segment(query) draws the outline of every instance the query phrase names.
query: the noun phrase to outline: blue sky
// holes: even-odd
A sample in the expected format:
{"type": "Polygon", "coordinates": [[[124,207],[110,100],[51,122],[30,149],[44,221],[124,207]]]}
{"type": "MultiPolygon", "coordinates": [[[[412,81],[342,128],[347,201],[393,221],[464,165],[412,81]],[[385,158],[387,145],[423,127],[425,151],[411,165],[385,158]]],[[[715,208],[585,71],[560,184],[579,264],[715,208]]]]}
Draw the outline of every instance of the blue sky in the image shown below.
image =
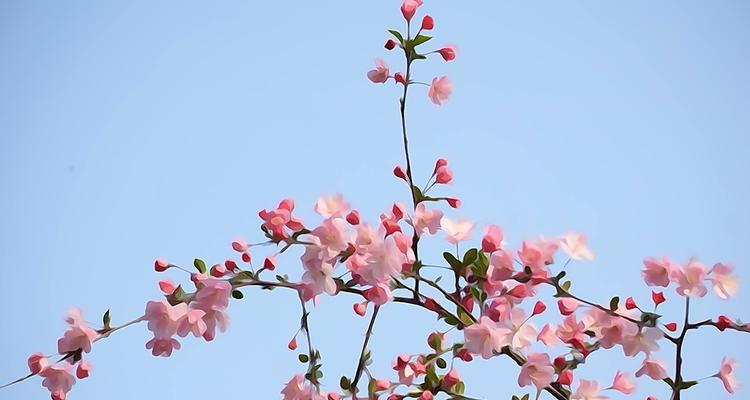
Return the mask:
{"type": "MultiPolygon", "coordinates": [[[[319,195],[340,192],[368,218],[374,218],[395,200],[408,201],[407,194],[389,172],[402,158],[395,86],[374,86],[364,77],[376,56],[397,65],[397,57],[381,49],[389,28],[402,28],[398,1],[380,2],[164,2],[3,1],[0,6],[0,252],[6,265],[0,287],[4,307],[0,381],[25,373],[25,357],[36,351],[52,352],[68,306],[81,306],[92,322],[110,307],[116,324],[141,314],[146,300],[159,297],[151,265],[156,256],[187,265],[196,256],[215,262],[232,255],[228,243],[237,236],[259,240],[257,212],[291,196],[305,221],[316,221],[311,205],[319,195]]],[[[587,233],[597,261],[568,267],[579,292],[602,303],[615,294],[647,302],[650,293],[639,278],[640,261],[645,255],[733,262],[742,281],[748,281],[750,205],[748,134],[750,130],[750,4],[738,1],[529,2],[511,1],[479,3],[426,1],[426,8],[436,19],[435,44],[456,43],[459,59],[448,64],[435,60],[419,66],[415,77],[426,81],[437,75],[449,75],[455,84],[455,96],[441,109],[431,105],[420,87],[412,93],[409,116],[415,177],[426,179],[437,156],[449,159],[456,181],[444,191],[462,198],[465,206],[448,214],[504,226],[511,245],[539,234],[556,235],[571,229],[587,233]]],[[[283,382],[303,367],[285,347],[298,322],[298,302],[290,292],[248,292],[244,301],[232,304],[233,327],[210,344],[187,339],[171,359],[154,358],[142,347],[149,335],[142,326],[122,332],[95,346],[93,378],[76,384],[71,399],[194,398],[276,398],[283,382]]],[[[313,338],[323,354],[328,386],[335,389],[340,375],[352,375],[367,320],[354,316],[349,298],[323,298],[311,317],[313,338]]],[[[426,334],[442,325],[396,303],[383,309],[373,337],[374,371],[385,375],[396,354],[424,352],[426,334]]],[[[720,335],[712,330],[687,337],[686,376],[697,378],[714,373],[723,355],[740,357],[739,380],[750,383],[750,358],[738,352],[749,338],[736,333],[720,335]]],[[[467,393],[481,398],[510,398],[518,369],[505,358],[458,367],[467,380],[467,393]]],[[[748,294],[744,291],[726,303],[711,294],[694,305],[695,320],[724,313],[748,320],[748,294]]],[[[616,351],[597,355],[578,374],[609,381],[617,368],[632,371],[640,364],[616,351]]],[[[47,398],[37,379],[0,391],[0,399],[47,398]]],[[[686,392],[683,399],[724,398],[719,382],[711,379],[686,392]]],[[[665,386],[640,380],[639,399],[651,394],[666,399],[665,386]]],[[[294,255],[284,258],[279,270],[294,276],[301,269],[294,255]]],[[[447,244],[436,238],[425,244],[435,262],[447,244]]],[[[677,321],[681,306],[675,300],[664,309],[677,321]]],[[[750,396],[745,387],[734,398],[750,396]]],[[[664,356],[672,361],[670,344],[664,356]]]]}

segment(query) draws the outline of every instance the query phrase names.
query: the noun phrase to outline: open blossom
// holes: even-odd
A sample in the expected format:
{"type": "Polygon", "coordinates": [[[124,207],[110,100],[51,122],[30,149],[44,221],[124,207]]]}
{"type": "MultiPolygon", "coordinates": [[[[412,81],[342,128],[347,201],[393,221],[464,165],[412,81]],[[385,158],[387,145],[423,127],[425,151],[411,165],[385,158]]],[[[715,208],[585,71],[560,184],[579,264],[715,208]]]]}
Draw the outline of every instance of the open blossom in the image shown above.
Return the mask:
{"type": "Polygon", "coordinates": [[[43,355],[43,354],[39,352],[33,354],[28,358],[27,362],[29,369],[32,374],[37,374],[48,366],[49,366],[49,362],[48,358],[43,355]]]}
{"type": "Polygon", "coordinates": [[[598,382],[590,380],[581,379],[577,388],[575,392],[571,395],[571,400],[605,400],[609,398],[601,394],[600,391],[598,382]]]}
{"type": "Polygon", "coordinates": [[[197,309],[189,309],[182,317],[178,323],[177,332],[178,336],[184,337],[191,333],[196,337],[202,337],[207,330],[207,326],[203,318],[206,314],[205,311],[197,309]]]}
{"type": "Polygon", "coordinates": [[[441,210],[428,210],[424,203],[419,203],[415,209],[412,221],[414,228],[418,235],[421,235],[426,233],[435,234],[440,227],[443,214],[441,210]]]}
{"type": "Polygon", "coordinates": [[[670,279],[676,282],[678,286],[676,290],[678,294],[685,296],[698,297],[703,297],[707,293],[707,289],[704,283],[707,273],[706,267],[702,263],[692,258],[685,266],[678,266],[672,269],[670,273],[670,279]]]}
{"type": "Polygon", "coordinates": [[[574,260],[584,260],[589,261],[593,260],[593,253],[587,246],[587,241],[585,236],[579,233],[567,233],[560,238],[560,248],[574,260]]]}
{"type": "Polygon", "coordinates": [[[537,336],[537,340],[541,342],[550,347],[554,347],[555,345],[559,344],[559,340],[556,333],[556,329],[553,325],[549,324],[545,324],[537,336]]]}
{"type": "Polygon", "coordinates": [[[465,348],[472,354],[480,355],[487,360],[492,357],[495,351],[500,351],[502,347],[508,344],[508,336],[509,330],[502,328],[498,328],[495,322],[487,316],[482,316],[479,321],[464,329],[465,348]]]}
{"type": "Polygon", "coordinates": [[[374,69],[370,70],[367,74],[368,79],[374,83],[384,83],[388,80],[390,73],[388,64],[384,60],[380,59],[376,59],[375,62],[376,65],[374,69]]]}
{"type": "Polygon", "coordinates": [[[658,340],[662,339],[664,336],[663,332],[657,328],[644,327],[632,335],[623,334],[622,343],[624,354],[628,356],[634,356],[639,353],[642,352],[649,355],[658,350],[659,348],[658,340]]]}
{"type": "Polygon", "coordinates": [[[70,391],[75,383],[75,378],[72,373],[72,366],[67,362],[60,362],[43,369],[39,374],[43,378],[42,385],[50,391],[53,400],[65,400],[69,391],[70,391]]]}
{"type": "Polygon", "coordinates": [[[224,280],[214,279],[209,279],[203,282],[203,285],[197,293],[195,299],[190,305],[191,308],[202,310],[205,314],[202,319],[207,325],[202,337],[209,342],[215,338],[215,333],[217,328],[223,332],[227,329],[229,322],[229,318],[225,311],[228,306],[230,296],[232,289],[232,285],[228,282],[224,280]]]}
{"type": "Polygon", "coordinates": [[[551,384],[555,372],[548,355],[543,353],[532,353],[527,356],[527,360],[522,367],[518,379],[518,384],[523,387],[524,386],[533,385],[539,390],[551,384]]]}
{"type": "Polygon", "coordinates": [[[572,343],[577,341],[582,343],[585,339],[585,335],[586,327],[584,323],[577,321],[575,315],[571,314],[566,317],[556,330],[557,337],[565,343],[572,343]]]}
{"type": "Polygon", "coordinates": [[[482,244],[482,251],[486,252],[491,253],[497,250],[501,247],[503,239],[503,231],[499,226],[495,225],[488,225],[485,229],[481,244],[482,244]]]}
{"type": "Polygon", "coordinates": [[[739,387],[739,383],[738,383],[734,374],[735,366],[736,363],[734,359],[722,358],[721,364],[719,372],[713,376],[720,379],[728,393],[733,394],[735,390],[739,387]]]}
{"type": "Polygon", "coordinates": [[[81,349],[82,351],[87,353],[91,351],[93,341],[98,336],[97,332],[86,324],[79,309],[71,309],[66,320],[69,325],[69,329],[64,333],[63,337],[58,340],[58,353],[63,354],[81,349]]]}
{"type": "Polygon", "coordinates": [[[643,260],[644,268],[641,270],[643,278],[646,284],[650,286],[660,286],[665,287],[669,285],[671,272],[673,268],[673,263],[665,257],[660,260],[650,257],[643,260]]]}
{"type": "Polygon", "coordinates": [[[466,219],[460,219],[456,221],[443,217],[441,220],[441,226],[446,235],[446,239],[449,243],[454,244],[463,241],[468,240],[474,227],[474,223],[466,219]]]}
{"type": "Polygon", "coordinates": [[[452,82],[445,76],[443,76],[438,78],[437,77],[433,79],[428,91],[428,95],[433,103],[437,105],[440,105],[448,99],[452,93],[453,89],[452,82]]]}
{"type": "Polygon", "coordinates": [[[668,376],[665,365],[663,361],[649,358],[645,358],[643,362],[642,366],[635,374],[636,377],[639,377],[643,375],[647,375],[654,380],[662,380],[668,376]]]}
{"type": "Polygon", "coordinates": [[[148,301],[144,317],[147,322],[147,326],[148,330],[154,333],[155,337],[168,338],[174,335],[177,331],[178,324],[187,312],[188,306],[184,302],[173,306],[166,299],[159,301],[148,301]]]}
{"type": "Polygon", "coordinates": [[[364,291],[364,295],[367,300],[372,302],[377,305],[381,305],[386,303],[392,299],[392,294],[390,289],[388,285],[383,283],[378,283],[378,284],[364,291]]]}
{"type": "Polygon", "coordinates": [[[298,374],[291,378],[287,383],[281,393],[283,396],[283,400],[310,400],[312,395],[311,392],[312,390],[309,384],[302,375],[298,374]]]}
{"type": "Polygon", "coordinates": [[[734,269],[734,266],[730,264],[716,263],[712,269],[709,278],[713,284],[714,290],[719,297],[725,300],[733,296],[738,292],[739,286],[739,279],[735,276],[731,275],[734,269]]]}
{"type": "Polygon", "coordinates": [[[521,247],[518,251],[518,254],[524,266],[530,267],[535,275],[541,275],[546,277],[547,273],[546,265],[553,263],[553,254],[557,251],[558,245],[553,241],[542,238],[535,240],[526,240],[522,242],[521,247]]]}
{"type": "Polygon", "coordinates": [[[611,388],[620,392],[624,394],[630,394],[634,392],[636,387],[634,382],[630,379],[629,374],[618,371],[617,372],[614,378],[613,383],[611,388]]]}
{"type": "Polygon", "coordinates": [[[393,368],[398,374],[399,379],[399,383],[406,385],[411,385],[416,377],[416,373],[412,366],[410,362],[410,357],[407,355],[399,355],[393,364],[393,368]]]}
{"type": "Polygon", "coordinates": [[[507,328],[511,331],[507,333],[510,337],[510,346],[516,349],[522,349],[527,347],[536,341],[537,333],[535,326],[531,323],[526,321],[526,316],[524,310],[518,306],[511,311],[511,318],[507,322],[507,328]]]}
{"type": "Polygon", "coordinates": [[[326,218],[337,217],[344,215],[348,211],[350,207],[349,203],[345,200],[341,194],[336,194],[331,196],[323,196],[318,199],[315,205],[315,212],[326,218]]]}
{"type": "Polygon", "coordinates": [[[290,199],[283,199],[275,210],[262,210],[258,213],[259,217],[265,222],[261,225],[266,229],[276,238],[287,238],[289,235],[285,228],[288,228],[294,231],[301,230],[304,226],[301,220],[292,216],[291,214],[294,208],[294,201],[290,199]]]}

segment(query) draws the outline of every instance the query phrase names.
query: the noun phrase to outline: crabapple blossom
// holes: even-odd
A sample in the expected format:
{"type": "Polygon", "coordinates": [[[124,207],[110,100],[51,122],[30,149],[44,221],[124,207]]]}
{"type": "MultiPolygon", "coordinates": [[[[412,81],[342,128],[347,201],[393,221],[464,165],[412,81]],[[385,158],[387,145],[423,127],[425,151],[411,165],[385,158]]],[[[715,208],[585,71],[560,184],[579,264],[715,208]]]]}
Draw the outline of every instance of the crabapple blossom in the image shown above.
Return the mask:
{"type": "Polygon", "coordinates": [[[634,392],[636,387],[634,382],[630,378],[628,373],[617,371],[612,384],[611,388],[620,392],[624,394],[630,394],[634,392]]]}
{"type": "Polygon", "coordinates": [[[67,398],[67,394],[75,383],[75,378],[72,373],[72,366],[67,362],[63,361],[50,365],[39,372],[39,375],[43,378],[42,385],[50,391],[53,400],[64,400],[67,398]]]}
{"type": "Polygon", "coordinates": [[[721,380],[725,388],[728,393],[733,394],[739,385],[734,374],[736,361],[730,358],[725,358],[722,359],[720,369],[718,373],[713,376],[721,380]]]}
{"type": "Polygon", "coordinates": [[[533,385],[539,390],[549,385],[552,383],[554,372],[554,368],[551,364],[549,355],[542,353],[530,353],[522,367],[518,379],[518,385],[523,386],[533,385]]]}
{"type": "Polygon", "coordinates": [[[401,6],[401,11],[403,16],[405,20],[410,21],[416,12],[417,8],[422,5],[422,0],[404,0],[401,6]]]}
{"type": "Polygon", "coordinates": [[[484,316],[477,322],[464,329],[464,337],[465,343],[464,347],[472,354],[480,355],[487,360],[492,357],[495,351],[500,351],[504,345],[508,345],[508,334],[511,332],[506,328],[501,328],[497,327],[496,323],[488,317],[484,316]]]}
{"type": "Polygon", "coordinates": [[[453,91],[453,87],[452,83],[447,76],[433,78],[432,82],[429,87],[428,94],[429,97],[434,104],[439,105],[448,100],[451,95],[453,91]]]}
{"type": "Polygon", "coordinates": [[[456,50],[454,46],[447,46],[442,48],[437,51],[442,57],[445,61],[451,61],[455,59],[456,57],[456,50]]]}
{"type": "Polygon", "coordinates": [[[609,398],[600,393],[599,385],[597,381],[581,379],[575,392],[571,395],[571,400],[605,400],[609,398]]]}
{"type": "Polygon", "coordinates": [[[343,215],[350,207],[349,203],[345,200],[341,194],[337,194],[333,195],[320,197],[317,201],[314,208],[315,212],[326,218],[338,217],[343,215]]]}
{"type": "Polygon", "coordinates": [[[77,368],[76,369],[76,378],[80,379],[84,379],[90,376],[90,372],[92,368],[91,364],[85,360],[81,360],[78,364],[77,368]]]}
{"type": "Polygon", "coordinates": [[[435,177],[436,183],[441,184],[447,184],[451,182],[453,178],[453,174],[451,170],[446,166],[441,166],[436,172],[435,177]]]}
{"type": "Polygon", "coordinates": [[[579,260],[591,261],[594,257],[592,251],[587,246],[587,241],[585,235],[578,233],[567,233],[560,238],[560,248],[573,260],[579,260]]]}
{"type": "Polygon", "coordinates": [[[635,372],[635,376],[639,377],[643,375],[647,375],[654,380],[662,380],[668,376],[664,362],[656,359],[646,358],[643,362],[642,366],[639,370],[635,372]]]}
{"type": "Polygon", "coordinates": [[[432,30],[434,27],[434,20],[431,16],[427,15],[425,16],[424,16],[422,21],[421,28],[423,30],[432,30]]]}
{"type": "Polygon", "coordinates": [[[389,66],[384,60],[380,59],[375,59],[375,68],[369,71],[367,74],[368,79],[374,83],[386,83],[390,75],[389,66]]]}
{"type": "Polygon", "coordinates": [[[685,266],[675,266],[670,272],[670,279],[677,283],[677,293],[683,296],[702,297],[707,293],[707,289],[704,283],[707,273],[706,267],[702,263],[692,258],[685,266]]]}
{"type": "Polygon", "coordinates": [[[49,362],[48,358],[43,355],[43,354],[39,352],[33,354],[28,358],[27,362],[29,369],[32,374],[37,374],[48,366],[49,366],[49,362]]]}
{"type": "Polygon", "coordinates": [[[491,224],[485,227],[484,233],[481,244],[482,246],[482,251],[486,252],[491,253],[497,250],[501,247],[503,239],[503,231],[499,226],[491,224]]]}
{"type": "Polygon", "coordinates": [[[80,350],[86,353],[90,352],[92,347],[93,341],[98,337],[98,333],[87,325],[82,316],[80,310],[75,308],[70,310],[66,321],[69,325],[68,330],[64,333],[63,337],[58,340],[58,353],[63,354],[80,350]]]}
{"type": "Polygon", "coordinates": [[[673,265],[671,261],[665,257],[660,260],[650,257],[643,260],[644,267],[642,270],[642,276],[647,285],[652,286],[660,286],[665,287],[669,285],[670,281],[671,272],[673,268],[673,265]]]}
{"type": "Polygon", "coordinates": [[[452,220],[444,216],[441,220],[441,228],[446,234],[446,239],[449,243],[454,244],[463,241],[468,240],[474,227],[474,223],[466,219],[452,220]]]}
{"type": "Polygon", "coordinates": [[[713,267],[709,278],[713,284],[714,291],[720,298],[725,300],[737,294],[739,287],[739,280],[736,276],[731,275],[734,269],[734,266],[730,264],[717,263],[713,267]]]}
{"type": "Polygon", "coordinates": [[[415,230],[418,235],[427,234],[435,234],[441,225],[441,220],[443,217],[442,211],[438,210],[429,210],[424,203],[421,203],[416,206],[412,220],[415,230]]]}

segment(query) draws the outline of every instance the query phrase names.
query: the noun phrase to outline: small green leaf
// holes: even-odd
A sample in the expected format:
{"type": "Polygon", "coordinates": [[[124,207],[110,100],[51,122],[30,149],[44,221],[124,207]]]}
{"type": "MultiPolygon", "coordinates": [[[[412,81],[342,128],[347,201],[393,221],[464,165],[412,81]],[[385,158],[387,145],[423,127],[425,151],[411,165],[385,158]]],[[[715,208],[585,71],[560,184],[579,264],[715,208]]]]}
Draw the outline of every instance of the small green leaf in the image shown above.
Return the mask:
{"type": "Polygon", "coordinates": [[[416,35],[418,36],[411,41],[411,45],[414,47],[418,46],[428,41],[433,38],[431,36],[421,35],[416,35]]]}
{"type": "Polygon", "coordinates": [[[309,356],[305,354],[300,354],[299,353],[298,358],[301,363],[307,363],[309,360],[309,356]]]}
{"type": "Polygon", "coordinates": [[[342,376],[339,383],[342,390],[347,391],[350,389],[351,383],[349,379],[345,376],[342,376]]]}
{"type": "Polygon", "coordinates": [[[511,400],[520,400],[520,398],[518,396],[514,395],[513,395],[511,400]]]}
{"type": "Polygon", "coordinates": [[[614,311],[618,309],[620,299],[617,295],[610,300],[609,307],[611,311],[614,311]]]}
{"type": "Polygon", "coordinates": [[[435,361],[438,367],[443,369],[446,368],[447,364],[445,360],[441,358],[439,358],[435,361]]]}
{"type": "Polygon", "coordinates": [[[566,281],[560,286],[567,292],[568,292],[572,284],[572,282],[570,281],[566,281]]]}
{"type": "Polygon", "coordinates": [[[471,248],[464,254],[463,259],[463,263],[462,261],[463,266],[467,266],[472,264],[477,258],[478,254],[478,250],[475,248],[471,248]]]}
{"type": "Polygon", "coordinates": [[[464,382],[460,381],[453,386],[453,392],[456,394],[463,395],[465,391],[465,386],[464,382]]]}
{"type": "Polygon", "coordinates": [[[104,329],[109,329],[110,327],[111,318],[110,315],[110,310],[108,309],[103,316],[103,325],[104,329]]]}
{"type": "Polygon", "coordinates": [[[670,388],[674,388],[674,382],[671,378],[667,377],[668,378],[664,378],[663,381],[668,384],[670,388]]]}
{"type": "Polygon", "coordinates": [[[205,262],[201,259],[195,258],[193,263],[196,269],[201,273],[206,273],[207,270],[205,262]]]}
{"type": "Polygon", "coordinates": [[[244,295],[241,291],[237,290],[233,290],[231,293],[231,296],[236,299],[241,299],[245,296],[244,295]]]}
{"type": "Polygon", "coordinates": [[[457,259],[452,253],[448,252],[444,252],[443,255],[444,258],[454,270],[456,269],[460,269],[462,266],[462,262],[457,259]]]}
{"type": "Polygon", "coordinates": [[[404,40],[404,39],[400,32],[399,32],[395,30],[388,30],[392,35],[398,39],[401,44],[403,44],[404,40]]]}
{"type": "Polygon", "coordinates": [[[414,195],[416,203],[418,203],[422,202],[425,198],[422,192],[419,187],[415,186],[412,186],[412,188],[414,195]]]}
{"type": "Polygon", "coordinates": [[[682,390],[688,389],[698,384],[700,382],[696,381],[686,381],[681,383],[680,388],[682,390]]]}
{"type": "Polygon", "coordinates": [[[528,393],[524,395],[521,400],[527,400],[529,399],[529,395],[528,393]]]}

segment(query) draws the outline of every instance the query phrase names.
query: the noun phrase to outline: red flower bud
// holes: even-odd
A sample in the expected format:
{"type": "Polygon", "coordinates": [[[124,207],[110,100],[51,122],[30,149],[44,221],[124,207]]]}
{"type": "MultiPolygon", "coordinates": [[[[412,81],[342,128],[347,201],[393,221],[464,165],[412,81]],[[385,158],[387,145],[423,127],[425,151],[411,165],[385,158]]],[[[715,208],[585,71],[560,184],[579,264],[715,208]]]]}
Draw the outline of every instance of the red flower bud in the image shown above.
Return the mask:
{"type": "Polygon", "coordinates": [[[455,48],[451,47],[452,46],[447,46],[437,51],[443,58],[446,61],[451,61],[455,59],[456,57],[456,53],[455,48]]]}
{"type": "Polygon", "coordinates": [[[234,260],[228,259],[227,259],[224,264],[225,268],[230,271],[235,272],[236,272],[240,269],[239,268],[237,264],[234,260]]]}
{"type": "Polygon", "coordinates": [[[557,370],[561,371],[564,370],[567,366],[567,362],[566,360],[563,356],[559,356],[554,359],[553,364],[557,370]]]}
{"type": "Polygon", "coordinates": [[[406,180],[406,174],[402,167],[400,166],[396,166],[393,171],[393,173],[395,176],[404,180],[406,180]]]}
{"type": "Polygon", "coordinates": [[[546,305],[541,301],[537,301],[534,307],[532,315],[538,315],[542,313],[546,310],[546,305]]]}
{"type": "Polygon", "coordinates": [[[717,328],[721,331],[723,331],[727,328],[734,325],[731,319],[728,317],[724,315],[720,315],[717,320],[716,324],[717,328]]]}
{"type": "Polygon", "coordinates": [[[453,198],[446,198],[446,200],[451,208],[459,208],[461,204],[461,202],[459,199],[453,198]]]}
{"type": "Polygon", "coordinates": [[[297,344],[296,337],[293,337],[291,341],[288,344],[288,349],[293,351],[297,349],[297,344]]]}
{"type": "Polygon", "coordinates": [[[406,82],[404,75],[401,73],[399,72],[394,75],[394,78],[397,84],[398,83],[405,84],[406,82]]]}
{"type": "Polygon", "coordinates": [[[674,322],[669,323],[665,324],[666,329],[667,329],[672,332],[675,332],[677,328],[677,324],[674,322]]]}
{"type": "Polygon", "coordinates": [[[571,371],[567,369],[562,371],[559,375],[557,382],[562,385],[569,385],[571,384],[573,379],[573,375],[571,371]]]}
{"type": "Polygon", "coordinates": [[[346,217],[346,221],[352,225],[358,225],[360,222],[360,216],[358,211],[356,210],[352,210],[346,217]]]}
{"type": "Polygon", "coordinates": [[[268,256],[270,257],[266,257],[264,261],[264,268],[270,271],[271,271],[275,270],[276,266],[275,259],[273,256],[268,256]]]}
{"type": "Polygon", "coordinates": [[[251,256],[249,253],[245,252],[241,254],[241,257],[242,261],[246,263],[250,263],[251,261],[251,256]]]}
{"type": "Polygon", "coordinates": [[[627,310],[631,310],[637,307],[637,306],[633,298],[631,297],[629,297],[626,299],[625,306],[627,310]]]}
{"type": "Polygon", "coordinates": [[[447,160],[443,159],[444,158],[439,158],[436,162],[433,174],[434,175],[436,174],[439,168],[447,166],[448,164],[447,160]]]}
{"type": "Polygon", "coordinates": [[[427,15],[425,17],[424,15],[422,22],[421,29],[426,30],[432,30],[434,27],[434,20],[431,16],[427,15]]]}
{"type": "Polygon", "coordinates": [[[163,272],[167,270],[167,269],[171,267],[171,264],[167,261],[163,259],[157,259],[155,262],[154,267],[155,271],[159,272],[163,272]]]}
{"type": "Polygon", "coordinates": [[[663,292],[660,292],[652,291],[652,299],[656,306],[657,306],[662,303],[665,302],[665,298],[663,292]]]}
{"type": "Polygon", "coordinates": [[[366,313],[367,302],[364,302],[360,303],[354,303],[353,308],[355,313],[360,316],[364,316],[366,313]]]}
{"type": "Polygon", "coordinates": [[[388,50],[391,50],[395,48],[396,44],[396,43],[394,40],[390,39],[385,43],[384,47],[388,50]]]}

